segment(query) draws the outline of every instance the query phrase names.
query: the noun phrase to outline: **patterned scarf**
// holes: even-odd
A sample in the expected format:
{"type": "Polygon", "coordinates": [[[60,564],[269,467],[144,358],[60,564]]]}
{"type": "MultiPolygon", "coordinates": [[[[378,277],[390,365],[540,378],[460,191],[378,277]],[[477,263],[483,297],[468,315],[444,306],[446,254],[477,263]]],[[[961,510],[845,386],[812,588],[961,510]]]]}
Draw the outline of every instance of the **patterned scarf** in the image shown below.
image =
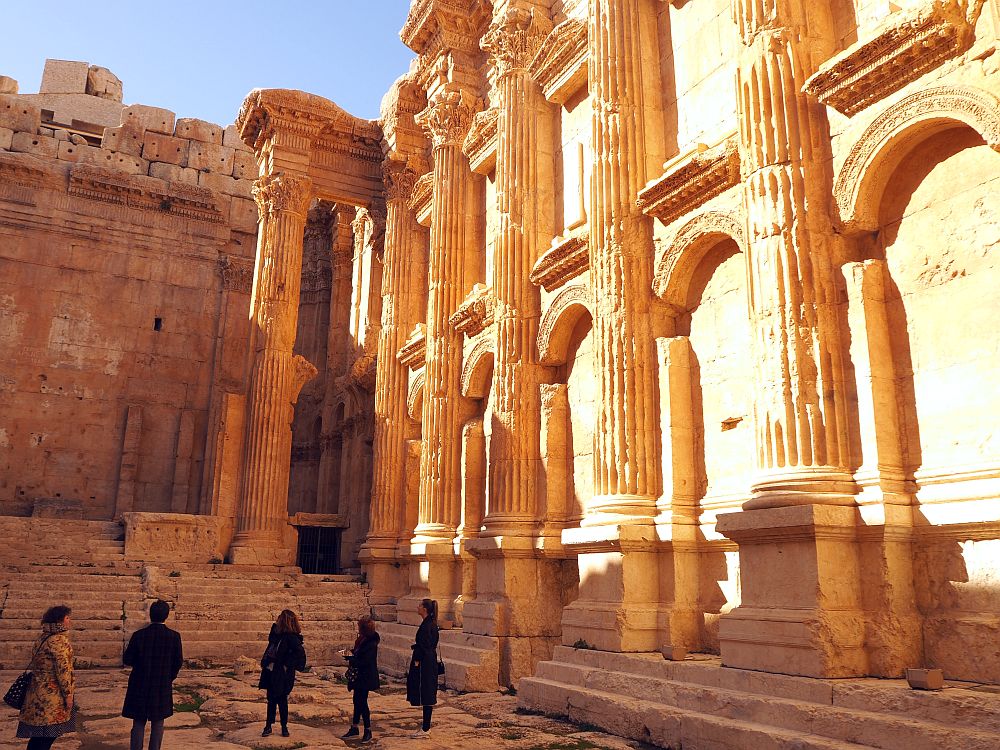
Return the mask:
{"type": "Polygon", "coordinates": [[[60,622],[56,623],[42,623],[42,633],[47,636],[49,636],[64,632],[67,632],[68,629],[65,622],[60,622]]]}

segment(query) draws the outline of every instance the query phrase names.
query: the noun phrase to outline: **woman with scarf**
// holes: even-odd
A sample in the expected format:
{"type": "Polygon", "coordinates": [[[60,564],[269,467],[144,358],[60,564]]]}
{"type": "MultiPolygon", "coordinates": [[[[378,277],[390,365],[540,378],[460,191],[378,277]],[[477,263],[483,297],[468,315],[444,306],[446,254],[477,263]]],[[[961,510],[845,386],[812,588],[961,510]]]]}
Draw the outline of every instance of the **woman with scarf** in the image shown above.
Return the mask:
{"type": "Polygon", "coordinates": [[[33,674],[25,696],[16,733],[17,738],[28,738],[27,750],[48,750],[57,738],[63,734],[75,731],[73,653],[69,635],[71,609],[63,604],[49,608],[42,617],[42,632],[35,646],[28,670],[33,674]]]}
{"type": "Polygon", "coordinates": [[[279,615],[276,621],[272,626],[268,638],[268,646],[261,662],[262,670],[259,687],[266,690],[267,700],[266,723],[261,736],[266,737],[271,735],[276,713],[280,710],[281,732],[282,737],[288,737],[288,697],[294,685],[296,671],[303,671],[307,662],[299,620],[296,614],[286,608],[279,615]]]}
{"type": "Polygon", "coordinates": [[[380,689],[380,680],[377,663],[378,646],[380,638],[372,618],[367,615],[358,620],[358,636],[350,653],[345,654],[349,665],[349,672],[353,671],[353,675],[348,685],[348,689],[353,691],[353,700],[354,710],[351,728],[341,737],[344,739],[359,736],[358,723],[363,720],[365,730],[360,742],[365,743],[372,740],[371,725],[371,717],[368,699],[370,691],[380,689]]]}

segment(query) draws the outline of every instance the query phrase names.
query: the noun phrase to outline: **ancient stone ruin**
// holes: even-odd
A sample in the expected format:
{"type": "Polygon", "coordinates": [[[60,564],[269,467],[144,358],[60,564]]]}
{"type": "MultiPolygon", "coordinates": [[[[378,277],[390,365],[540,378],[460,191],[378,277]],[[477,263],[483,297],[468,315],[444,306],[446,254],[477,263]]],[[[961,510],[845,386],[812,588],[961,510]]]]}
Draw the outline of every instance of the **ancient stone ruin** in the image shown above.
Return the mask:
{"type": "Polygon", "coordinates": [[[996,373],[1000,367],[1000,2],[844,0],[413,0],[401,37],[417,58],[383,98],[379,121],[360,120],[324,98],[297,90],[253,90],[228,128],[122,101],[122,83],[103,67],[49,60],[39,94],[19,94],[16,82],[0,78],[0,513],[6,539],[0,663],[8,668],[23,655],[41,606],[58,593],[95,592],[80,621],[83,658],[109,664],[153,596],[170,598],[195,657],[214,664],[256,649],[277,606],[296,606],[329,653],[352,636],[350,618],[371,610],[381,622],[383,668],[404,671],[423,596],[440,602],[448,686],[471,692],[516,687],[521,708],[562,715],[667,748],[1000,747],[1000,470],[996,373]],[[945,690],[916,693],[902,679],[908,669],[942,670],[945,690]]]}

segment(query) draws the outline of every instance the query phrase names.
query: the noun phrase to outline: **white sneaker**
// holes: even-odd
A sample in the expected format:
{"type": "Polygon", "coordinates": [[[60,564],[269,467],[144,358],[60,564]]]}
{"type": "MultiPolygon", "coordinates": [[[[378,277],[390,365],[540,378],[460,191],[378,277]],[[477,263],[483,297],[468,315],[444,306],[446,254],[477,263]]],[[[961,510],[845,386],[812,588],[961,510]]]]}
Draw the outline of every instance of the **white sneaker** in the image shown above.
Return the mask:
{"type": "Polygon", "coordinates": [[[429,737],[429,730],[425,731],[421,728],[419,728],[409,735],[411,739],[421,739],[429,737]]]}

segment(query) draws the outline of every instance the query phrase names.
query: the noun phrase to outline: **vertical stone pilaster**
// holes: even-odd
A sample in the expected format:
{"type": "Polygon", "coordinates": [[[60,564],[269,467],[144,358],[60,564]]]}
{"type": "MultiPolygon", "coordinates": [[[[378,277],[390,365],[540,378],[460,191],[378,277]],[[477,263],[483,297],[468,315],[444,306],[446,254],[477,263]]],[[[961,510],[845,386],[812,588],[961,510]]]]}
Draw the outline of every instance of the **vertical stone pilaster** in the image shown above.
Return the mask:
{"type": "Polygon", "coordinates": [[[260,178],[253,189],[260,213],[260,227],[251,311],[258,347],[252,367],[248,392],[242,487],[230,557],[232,562],[267,564],[289,562],[288,553],[282,546],[283,527],[286,522],[293,405],[303,384],[316,374],[316,368],[302,357],[292,353],[297,322],[302,258],[302,243],[311,185],[307,177],[288,174],[275,174],[260,178]]]}

